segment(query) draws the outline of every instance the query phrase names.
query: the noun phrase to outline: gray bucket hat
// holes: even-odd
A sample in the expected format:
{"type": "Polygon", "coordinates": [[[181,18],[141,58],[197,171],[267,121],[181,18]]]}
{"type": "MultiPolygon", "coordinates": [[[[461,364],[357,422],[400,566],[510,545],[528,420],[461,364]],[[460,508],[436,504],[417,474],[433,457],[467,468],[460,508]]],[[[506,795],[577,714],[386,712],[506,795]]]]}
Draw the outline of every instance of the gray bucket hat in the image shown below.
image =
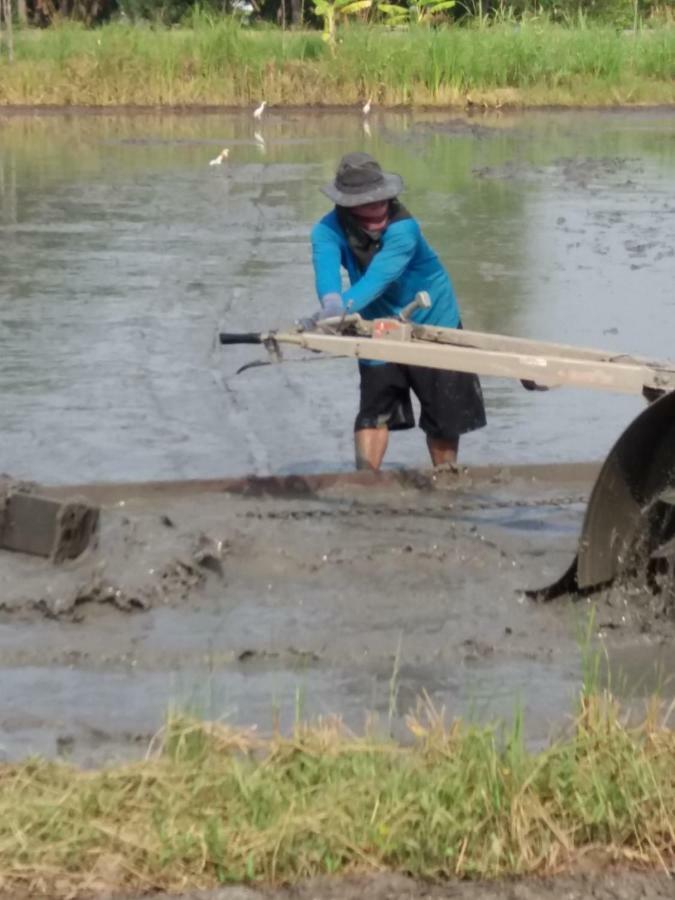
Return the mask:
{"type": "Polygon", "coordinates": [[[361,152],[353,152],[342,156],[334,181],[319,189],[337,205],[348,207],[391,199],[404,190],[404,183],[401,177],[394,173],[383,172],[380,165],[371,155],[361,152]]]}

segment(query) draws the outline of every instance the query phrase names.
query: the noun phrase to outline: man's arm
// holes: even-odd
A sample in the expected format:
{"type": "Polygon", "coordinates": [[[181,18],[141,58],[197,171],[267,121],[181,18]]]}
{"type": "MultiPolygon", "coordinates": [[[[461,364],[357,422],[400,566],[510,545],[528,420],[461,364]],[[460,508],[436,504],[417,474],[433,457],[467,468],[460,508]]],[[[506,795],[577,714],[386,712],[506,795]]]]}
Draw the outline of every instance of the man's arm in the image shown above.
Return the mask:
{"type": "Polygon", "coordinates": [[[340,295],[342,291],[341,264],[341,250],[338,236],[332,229],[320,222],[311,231],[312,259],[314,270],[316,291],[320,302],[328,295],[340,295]]]}
{"type": "Polygon", "coordinates": [[[345,306],[350,303],[350,312],[360,312],[383,293],[389,285],[400,277],[412,259],[418,242],[419,226],[409,220],[394,224],[385,232],[382,248],[376,253],[363,277],[342,294],[342,299],[345,306]]]}

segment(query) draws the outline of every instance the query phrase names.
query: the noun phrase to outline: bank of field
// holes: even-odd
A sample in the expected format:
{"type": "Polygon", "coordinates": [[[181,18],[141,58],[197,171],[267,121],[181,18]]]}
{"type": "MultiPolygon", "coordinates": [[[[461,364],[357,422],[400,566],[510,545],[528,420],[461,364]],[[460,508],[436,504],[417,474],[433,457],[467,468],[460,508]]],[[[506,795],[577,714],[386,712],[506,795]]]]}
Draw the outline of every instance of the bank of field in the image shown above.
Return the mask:
{"type": "Polygon", "coordinates": [[[627,33],[607,26],[566,27],[536,20],[476,27],[413,28],[401,31],[350,26],[339,33],[335,49],[325,44],[320,33],[246,29],[229,20],[196,20],[193,28],[163,29],[140,25],[110,24],[92,31],[72,25],[16,32],[14,63],[0,56],[0,104],[111,105],[214,105],[245,106],[266,98],[270,105],[352,105],[371,96],[378,105],[498,106],[659,104],[675,102],[675,27],[666,25],[627,33]]]}
{"type": "Polygon", "coordinates": [[[527,752],[518,721],[507,733],[455,723],[447,728],[432,710],[409,720],[413,746],[348,735],[335,723],[296,728],[293,737],[262,739],[218,725],[173,720],[162,735],[163,746],[144,762],[88,773],[62,764],[35,760],[0,768],[0,884],[5,892],[19,891],[30,896],[75,897],[112,889],[143,890],[214,886],[226,882],[292,882],[316,874],[389,869],[432,878],[477,878],[558,871],[579,863],[610,861],[667,872],[675,860],[675,735],[655,705],[640,727],[626,727],[609,697],[585,697],[568,737],[538,753],[527,752]]]}

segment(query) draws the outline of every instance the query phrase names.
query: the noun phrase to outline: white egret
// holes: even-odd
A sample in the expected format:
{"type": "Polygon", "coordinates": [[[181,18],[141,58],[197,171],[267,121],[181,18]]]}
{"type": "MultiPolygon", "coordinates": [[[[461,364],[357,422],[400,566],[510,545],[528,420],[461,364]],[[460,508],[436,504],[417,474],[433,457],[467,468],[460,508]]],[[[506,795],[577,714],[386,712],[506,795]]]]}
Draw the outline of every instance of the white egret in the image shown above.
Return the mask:
{"type": "Polygon", "coordinates": [[[371,109],[372,103],[372,98],[369,97],[367,101],[364,105],[362,109],[363,115],[368,115],[371,109]]]}
{"type": "Polygon", "coordinates": [[[229,148],[224,148],[218,156],[210,161],[209,164],[210,166],[221,165],[225,159],[229,156],[229,148]]]}
{"type": "Polygon", "coordinates": [[[266,106],[266,102],[264,99],[259,106],[254,110],[253,114],[254,118],[259,120],[261,119],[266,106]]]}

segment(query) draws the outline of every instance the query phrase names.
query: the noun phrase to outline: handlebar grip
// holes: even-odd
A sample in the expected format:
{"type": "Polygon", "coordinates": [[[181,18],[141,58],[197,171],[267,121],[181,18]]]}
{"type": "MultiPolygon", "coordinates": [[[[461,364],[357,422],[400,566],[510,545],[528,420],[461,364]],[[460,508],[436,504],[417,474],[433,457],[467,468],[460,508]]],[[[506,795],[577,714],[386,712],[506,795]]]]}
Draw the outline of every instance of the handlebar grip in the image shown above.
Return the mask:
{"type": "Polygon", "coordinates": [[[257,332],[231,333],[222,332],[219,335],[219,341],[221,345],[246,344],[260,344],[263,342],[261,333],[257,332]]]}

